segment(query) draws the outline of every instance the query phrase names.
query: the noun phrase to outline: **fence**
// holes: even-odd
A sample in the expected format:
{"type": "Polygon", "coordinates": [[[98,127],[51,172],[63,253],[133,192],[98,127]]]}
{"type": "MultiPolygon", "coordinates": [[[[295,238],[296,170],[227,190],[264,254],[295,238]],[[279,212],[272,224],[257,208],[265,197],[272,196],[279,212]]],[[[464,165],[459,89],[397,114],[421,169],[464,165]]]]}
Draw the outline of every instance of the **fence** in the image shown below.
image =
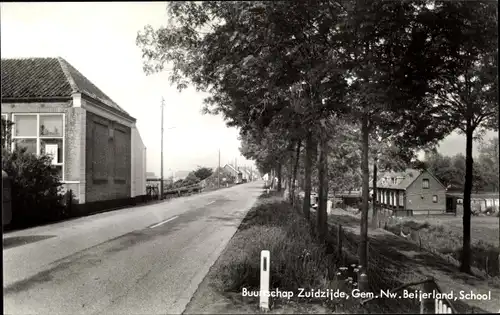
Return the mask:
{"type": "MultiPolygon", "coordinates": [[[[358,263],[358,253],[359,241],[354,233],[350,233],[341,223],[331,228],[331,238],[335,243],[336,254],[340,268],[336,270],[333,279],[335,287],[344,290],[357,288],[361,291],[378,292],[386,292],[385,299],[378,299],[378,312],[397,312],[401,313],[416,312],[420,307],[420,314],[426,314],[431,313],[444,314],[458,313],[452,303],[443,293],[433,278],[421,279],[415,279],[415,277],[404,263],[392,258],[391,252],[397,251],[388,247],[385,252],[381,251],[382,244],[373,240],[369,241],[368,248],[370,260],[369,265],[365,268],[358,263]],[[417,304],[415,300],[396,298],[395,294],[409,287],[420,287],[420,299],[417,304]],[[386,288],[395,288],[390,291],[386,288]]],[[[372,297],[362,301],[361,304],[367,307],[366,303],[376,299],[372,297]]]]}
{"type": "MultiPolygon", "coordinates": [[[[402,226],[403,222],[401,218],[396,218],[392,216],[390,210],[385,212],[379,213],[376,224],[378,228],[382,228],[402,237],[418,245],[421,251],[427,251],[457,266],[459,265],[458,256],[451,244],[449,250],[444,251],[446,254],[436,249],[436,244],[431,242],[427,242],[423,240],[422,235],[427,235],[427,233],[421,234],[421,231],[414,231],[409,227],[410,231],[405,233],[402,226]]],[[[493,249],[494,248],[484,249],[478,248],[478,255],[476,255],[473,261],[474,271],[476,274],[480,274],[487,277],[491,277],[500,276],[500,251],[493,249]]],[[[423,226],[426,223],[422,223],[423,226]]]]}

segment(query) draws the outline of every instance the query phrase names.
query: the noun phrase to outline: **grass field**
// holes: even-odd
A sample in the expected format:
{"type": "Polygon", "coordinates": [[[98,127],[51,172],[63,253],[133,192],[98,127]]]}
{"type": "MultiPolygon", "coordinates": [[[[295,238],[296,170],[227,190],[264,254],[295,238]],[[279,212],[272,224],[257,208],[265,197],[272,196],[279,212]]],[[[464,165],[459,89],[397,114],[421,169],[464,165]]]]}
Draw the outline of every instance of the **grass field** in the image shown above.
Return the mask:
{"type": "MultiPolygon", "coordinates": [[[[473,216],[471,219],[471,235],[472,241],[482,241],[491,244],[495,246],[499,246],[499,218],[491,216],[473,216]]],[[[455,233],[459,235],[463,234],[462,216],[413,216],[406,219],[423,223],[426,222],[436,225],[443,225],[448,227],[455,233]]]]}

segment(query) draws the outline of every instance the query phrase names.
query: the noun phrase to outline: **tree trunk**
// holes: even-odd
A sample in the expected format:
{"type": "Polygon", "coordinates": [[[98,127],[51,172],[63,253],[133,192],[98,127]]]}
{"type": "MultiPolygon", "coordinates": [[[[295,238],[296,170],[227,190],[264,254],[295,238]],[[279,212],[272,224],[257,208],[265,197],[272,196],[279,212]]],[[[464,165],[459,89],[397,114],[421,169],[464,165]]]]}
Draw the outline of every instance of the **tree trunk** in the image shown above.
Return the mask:
{"type": "Polygon", "coordinates": [[[280,192],[282,191],[282,166],[281,162],[278,162],[277,169],[277,181],[278,179],[277,186],[277,191],[280,192]]]}
{"type": "Polygon", "coordinates": [[[473,159],[472,155],[473,145],[473,129],[471,123],[471,118],[467,118],[466,135],[466,164],[463,205],[463,244],[461,262],[460,271],[462,272],[471,273],[471,251],[470,247],[471,237],[471,196],[473,177],[473,159]]]}
{"type": "Polygon", "coordinates": [[[303,212],[306,219],[310,220],[311,197],[312,181],[312,159],[314,147],[313,136],[311,131],[308,131],[306,139],[306,145],[305,164],[304,169],[305,167],[304,184],[304,191],[303,212]]]}
{"type": "Polygon", "coordinates": [[[289,165],[288,170],[287,182],[287,186],[289,202],[293,204],[292,196],[293,196],[292,188],[293,174],[294,163],[293,162],[293,158],[291,158],[288,164],[289,165]]]}
{"type": "Polygon", "coordinates": [[[319,192],[318,196],[317,221],[317,225],[318,235],[320,243],[325,243],[328,230],[327,219],[327,210],[328,188],[328,143],[326,138],[323,134],[320,135],[319,148],[318,168],[319,192]]]}
{"type": "Polygon", "coordinates": [[[322,135],[320,139],[319,146],[318,169],[318,178],[319,184],[318,199],[317,221],[319,242],[323,244],[326,240],[326,236],[328,232],[327,211],[326,207],[328,200],[328,143],[325,138],[327,138],[322,135]]]}
{"type": "Polygon", "coordinates": [[[274,188],[275,185],[274,184],[274,168],[270,170],[270,185],[272,190],[274,190],[275,186],[274,188]]]}
{"type": "Polygon", "coordinates": [[[377,206],[377,171],[378,173],[377,165],[378,161],[376,157],[375,157],[374,161],[373,170],[373,179],[372,184],[373,188],[372,201],[372,227],[377,228],[378,217],[377,206]]]}
{"type": "Polygon", "coordinates": [[[300,139],[297,144],[296,155],[293,172],[293,176],[291,194],[291,198],[292,204],[295,204],[295,198],[296,194],[295,193],[297,177],[298,169],[299,165],[300,151],[302,142],[300,139]]]}
{"type": "Polygon", "coordinates": [[[361,165],[363,178],[362,181],[362,197],[361,220],[360,232],[361,238],[359,248],[359,263],[362,267],[365,272],[367,271],[368,263],[368,235],[367,231],[368,223],[368,213],[369,185],[369,163],[368,159],[369,141],[368,115],[365,114],[362,119],[362,161],[361,165]]]}

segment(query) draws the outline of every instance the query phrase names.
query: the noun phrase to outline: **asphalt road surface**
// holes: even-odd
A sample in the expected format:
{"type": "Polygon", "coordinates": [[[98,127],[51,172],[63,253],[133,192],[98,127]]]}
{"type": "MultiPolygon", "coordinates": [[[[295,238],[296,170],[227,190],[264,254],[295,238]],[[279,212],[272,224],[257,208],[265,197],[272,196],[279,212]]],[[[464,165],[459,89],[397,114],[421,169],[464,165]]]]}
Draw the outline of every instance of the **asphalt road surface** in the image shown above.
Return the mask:
{"type": "Polygon", "coordinates": [[[115,211],[41,227],[9,233],[3,236],[4,248],[4,314],[181,314],[201,281],[235,232],[242,219],[255,202],[262,191],[263,182],[252,182],[229,188],[172,200],[167,202],[115,211]]]}

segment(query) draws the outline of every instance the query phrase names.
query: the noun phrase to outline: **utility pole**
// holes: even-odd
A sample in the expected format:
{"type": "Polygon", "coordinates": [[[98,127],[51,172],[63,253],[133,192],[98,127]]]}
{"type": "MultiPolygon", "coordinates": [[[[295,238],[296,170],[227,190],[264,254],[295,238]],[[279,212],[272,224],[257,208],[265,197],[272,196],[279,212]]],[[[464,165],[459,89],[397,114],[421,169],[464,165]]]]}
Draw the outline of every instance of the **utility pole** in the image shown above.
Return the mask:
{"type": "Polygon", "coordinates": [[[217,175],[218,187],[220,190],[220,170],[221,172],[220,165],[220,149],[219,147],[218,154],[218,171],[217,175]]]}
{"type": "Polygon", "coordinates": [[[164,129],[164,106],[165,106],[164,102],[164,98],[162,96],[161,109],[161,166],[160,185],[160,200],[163,200],[163,196],[164,192],[163,187],[164,189],[164,182],[163,163],[163,147],[164,143],[163,139],[164,129]]]}

